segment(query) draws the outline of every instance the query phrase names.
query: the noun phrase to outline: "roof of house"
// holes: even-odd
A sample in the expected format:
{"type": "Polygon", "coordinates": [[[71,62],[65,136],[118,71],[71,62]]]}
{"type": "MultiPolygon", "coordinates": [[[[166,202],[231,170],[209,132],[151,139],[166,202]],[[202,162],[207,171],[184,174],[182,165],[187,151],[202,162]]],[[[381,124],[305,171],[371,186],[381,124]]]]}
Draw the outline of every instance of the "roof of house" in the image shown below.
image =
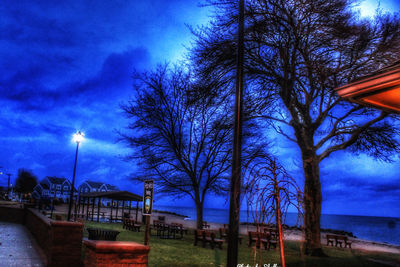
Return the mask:
{"type": "Polygon", "coordinates": [[[107,190],[112,191],[119,191],[119,188],[117,186],[108,184],[105,184],[105,185],[107,189],[107,190]]]}
{"type": "Polygon", "coordinates": [[[143,199],[143,197],[133,193],[126,191],[110,191],[106,192],[94,192],[86,193],[81,195],[82,197],[97,198],[109,198],[115,200],[123,200],[142,201],[143,199]]]}
{"type": "Polygon", "coordinates": [[[61,184],[65,182],[66,178],[52,177],[47,176],[46,178],[53,184],[61,184]]]}
{"type": "Polygon", "coordinates": [[[104,183],[99,182],[89,181],[85,181],[84,183],[86,182],[90,187],[99,189],[103,184],[104,183]]]}
{"type": "Polygon", "coordinates": [[[49,187],[47,184],[41,182],[40,184],[43,189],[47,189],[48,191],[49,187]]]}

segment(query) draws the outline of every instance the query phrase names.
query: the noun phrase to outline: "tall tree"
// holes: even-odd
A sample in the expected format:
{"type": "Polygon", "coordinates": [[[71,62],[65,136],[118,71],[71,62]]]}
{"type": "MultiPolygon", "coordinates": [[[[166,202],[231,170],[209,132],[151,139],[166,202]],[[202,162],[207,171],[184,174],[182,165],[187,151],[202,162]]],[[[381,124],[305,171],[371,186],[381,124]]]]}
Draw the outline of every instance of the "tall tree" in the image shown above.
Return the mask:
{"type": "MultiPolygon", "coordinates": [[[[379,159],[390,160],[391,152],[398,151],[398,144],[394,138],[398,133],[389,119],[391,115],[368,108],[349,103],[337,97],[333,89],[352,81],[400,58],[400,25],[398,17],[380,13],[372,20],[362,19],[355,14],[353,1],[341,0],[292,0],[248,0],[246,6],[245,25],[245,63],[249,97],[253,94],[258,97],[251,100],[254,108],[250,117],[267,119],[277,132],[297,144],[302,158],[305,182],[304,193],[306,254],[323,255],[320,240],[320,220],[322,199],[319,167],[322,161],[336,151],[346,149],[355,152],[365,152],[379,159]],[[263,105],[267,101],[275,106],[263,105]]],[[[198,71],[205,77],[219,76],[232,77],[235,64],[235,23],[237,15],[236,1],[227,0],[211,2],[216,6],[216,14],[212,25],[195,31],[196,43],[191,57],[199,68],[198,71]]]]}
{"type": "Polygon", "coordinates": [[[138,175],[135,175],[134,179],[140,181],[151,178],[155,180],[155,186],[159,192],[176,196],[190,196],[196,205],[197,213],[197,227],[201,229],[203,220],[203,207],[206,196],[210,193],[221,194],[226,192],[230,166],[232,128],[225,101],[214,97],[199,97],[197,93],[203,85],[195,81],[191,73],[178,68],[173,69],[163,66],[154,71],[136,75],[133,98],[121,107],[130,120],[129,133],[121,133],[121,137],[136,151],[129,158],[138,161],[141,167],[138,175]]]}
{"type": "Polygon", "coordinates": [[[18,172],[18,176],[16,180],[15,188],[17,192],[22,193],[29,193],[33,191],[33,189],[37,184],[37,178],[31,171],[24,169],[19,169],[18,172]]]}

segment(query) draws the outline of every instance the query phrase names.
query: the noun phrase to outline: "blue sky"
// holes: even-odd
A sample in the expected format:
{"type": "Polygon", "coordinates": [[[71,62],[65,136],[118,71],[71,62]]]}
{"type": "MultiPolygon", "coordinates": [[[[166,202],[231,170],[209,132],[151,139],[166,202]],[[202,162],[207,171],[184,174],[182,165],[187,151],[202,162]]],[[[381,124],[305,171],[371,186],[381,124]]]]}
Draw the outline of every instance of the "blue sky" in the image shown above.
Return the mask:
{"type": "MultiPolygon", "coordinates": [[[[118,135],[114,132],[125,127],[127,123],[118,105],[129,97],[132,83],[131,75],[134,69],[139,71],[154,68],[158,63],[173,62],[183,59],[192,37],[186,25],[196,26],[207,23],[211,10],[199,7],[199,1],[172,0],[136,1],[118,0],[108,1],[80,0],[58,1],[2,1],[0,8],[0,145],[0,164],[5,172],[12,173],[15,180],[18,168],[29,168],[41,179],[48,175],[64,176],[71,179],[73,168],[75,144],[71,141],[73,133],[80,129],[86,134],[86,141],[80,146],[76,179],[78,185],[85,179],[108,182],[142,195],[142,185],[133,185],[126,177],[135,170],[135,164],[120,160],[129,151],[124,145],[116,142],[118,135]]],[[[400,217],[400,179],[397,174],[400,162],[388,163],[378,162],[364,155],[355,156],[339,151],[321,164],[321,176],[324,200],[322,213],[380,215],[400,217]]],[[[302,183],[302,172],[297,149],[277,137],[276,150],[292,174],[302,183]]],[[[361,15],[367,16],[378,7],[377,0],[361,3],[361,15]]],[[[206,206],[213,207],[227,206],[224,198],[209,197],[206,201],[206,206]]],[[[381,1],[380,7],[384,10],[399,10],[399,6],[393,1],[381,1]]],[[[6,185],[6,176],[1,175],[0,185],[6,185]]],[[[188,198],[178,204],[193,205],[188,198]]],[[[165,198],[156,202],[163,204],[171,199],[165,198]]]]}

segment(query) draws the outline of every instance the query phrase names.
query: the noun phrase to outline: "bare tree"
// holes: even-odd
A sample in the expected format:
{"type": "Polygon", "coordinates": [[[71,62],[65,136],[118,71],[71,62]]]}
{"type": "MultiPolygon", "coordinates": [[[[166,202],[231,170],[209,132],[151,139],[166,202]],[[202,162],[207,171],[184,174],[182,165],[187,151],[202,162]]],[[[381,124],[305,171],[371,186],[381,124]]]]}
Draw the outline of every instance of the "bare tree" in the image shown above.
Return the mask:
{"type": "Polygon", "coordinates": [[[282,225],[287,213],[289,206],[294,207],[297,211],[300,219],[303,214],[303,210],[302,199],[303,195],[297,183],[277,160],[276,158],[270,156],[266,156],[252,165],[249,169],[248,179],[246,182],[246,201],[248,206],[248,210],[252,217],[257,227],[257,232],[261,231],[260,226],[275,221],[276,226],[279,239],[279,243],[281,262],[281,266],[285,267],[284,247],[283,242],[284,238],[282,225]]]}
{"type": "Polygon", "coordinates": [[[204,200],[209,193],[216,194],[222,194],[226,192],[230,168],[232,127],[225,101],[217,98],[193,97],[194,93],[202,86],[199,82],[195,83],[192,74],[179,68],[170,69],[166,66],[162,66],[155,71],[136,75],[133,98],[121,107],[130,120],[129,133],[121,133],[122,138],[135,151],[128,159],[133,159],[140,163],[139,174],[133,178],[139,181],[150,178],[155,179],[155,187],[159,192],[176,196],[190,196],[196,205],[197,213],[197,227],[202,229],[204,200]]]}
{"type": "MultiPolygon", "coordinates": [[[[344,0],[319,1],[313,0],[299,1],[271,0],[247,0],[245,22],[245,58],[247,89],[247,95],[251,98],[253,94],[258,97],[250,99],[254,108],[250,117],[265,119],[280,134],[297,144],[300,150],[305,178],[304,193],[306,254],[323,255],[320,240],[320,222],[322,198],[319,167],[322,161],[336,151],[346,149],[355,152],[365,152],[379,159],[389,160],[392,152],[399,151],[397,142],[394,137],[399,133],[390,121],[390,115],[343,101],[335,93],[333,89],[352,81],[400,58],[400,23],[398,17],[379,14],[372,20],[361,19],[354,13],[352,1],[344,0]],[[267,101],[275,106],[264,105],[267,101]]],[[[230,77],[234,74],[236,43],[235,39],[236,1],[226,0],[210,2],[217,7],[212,25],[195,31],[196,43],[191,57],[198,67],[198,71],[205,77],[221,76],[230,77]]]]}

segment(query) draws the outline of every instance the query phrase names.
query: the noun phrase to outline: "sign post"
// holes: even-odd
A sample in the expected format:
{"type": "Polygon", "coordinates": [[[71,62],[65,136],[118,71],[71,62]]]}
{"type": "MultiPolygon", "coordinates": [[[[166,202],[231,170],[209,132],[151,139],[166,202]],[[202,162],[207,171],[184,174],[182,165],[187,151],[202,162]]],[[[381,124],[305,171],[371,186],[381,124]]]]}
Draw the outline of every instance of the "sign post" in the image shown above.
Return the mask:
{"type": "Polygon", "coordinates": [[[143,209],[142,213],[144,217],[145,215],[145,221],[146,225],[145,232],[144,245],[149,245],[150,233],[150,217],[152,213],[153,205],[153,197],[154,181],[152,180],[145,180],[144,183],[143,206],[143,209]]]}

